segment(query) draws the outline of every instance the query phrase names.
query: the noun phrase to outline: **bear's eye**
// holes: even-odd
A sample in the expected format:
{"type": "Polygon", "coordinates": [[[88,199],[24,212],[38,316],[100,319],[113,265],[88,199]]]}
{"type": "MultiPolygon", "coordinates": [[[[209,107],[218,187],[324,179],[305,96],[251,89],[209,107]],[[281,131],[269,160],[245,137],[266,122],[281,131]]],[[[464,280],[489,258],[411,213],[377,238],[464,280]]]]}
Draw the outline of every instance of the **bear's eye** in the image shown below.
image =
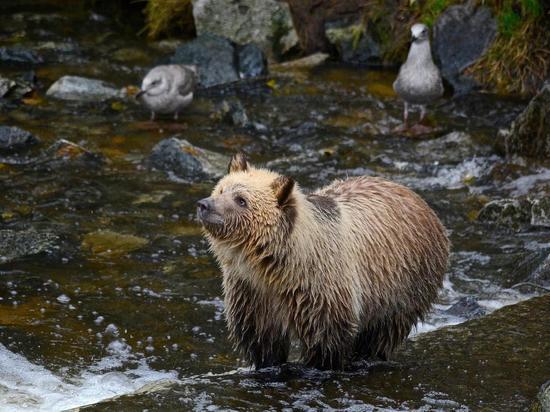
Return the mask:
{"type": "Polygon", "coordinates": [[[240,206],[243,207],[243,208],[247,206],[246,200],[242,197],[238,196],[235,198],[235,202],[240,206]]]}

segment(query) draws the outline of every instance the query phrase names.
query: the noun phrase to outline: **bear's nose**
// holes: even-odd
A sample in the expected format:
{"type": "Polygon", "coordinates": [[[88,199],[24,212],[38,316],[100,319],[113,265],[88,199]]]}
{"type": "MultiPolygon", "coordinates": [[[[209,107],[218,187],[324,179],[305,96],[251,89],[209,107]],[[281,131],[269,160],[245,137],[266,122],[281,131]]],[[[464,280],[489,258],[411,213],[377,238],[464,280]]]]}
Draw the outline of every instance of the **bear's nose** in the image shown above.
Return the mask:
{"type": "Polygon", "coordinates": [[[202,212],[210,211],[212,209],[213,203],[211,199],[209,198],[205,198],[203,199],[202,199],[197,202],[197,206],[200,210],[202,212]]]}

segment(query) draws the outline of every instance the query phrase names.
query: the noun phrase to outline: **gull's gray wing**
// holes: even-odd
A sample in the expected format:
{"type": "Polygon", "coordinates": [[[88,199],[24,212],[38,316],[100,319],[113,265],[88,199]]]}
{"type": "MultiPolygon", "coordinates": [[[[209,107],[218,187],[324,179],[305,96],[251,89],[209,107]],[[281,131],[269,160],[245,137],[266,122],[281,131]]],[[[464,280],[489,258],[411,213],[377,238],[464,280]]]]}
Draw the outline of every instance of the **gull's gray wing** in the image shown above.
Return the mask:
{"type": "Polygon", "coordinates": [[[177,89],[178,94],[182,96],[186,96],[194,91],[196,87],[197,83],[197,74],[195,66],[179,65],[172,65],[174,74],[174,85],[177,89]]]}

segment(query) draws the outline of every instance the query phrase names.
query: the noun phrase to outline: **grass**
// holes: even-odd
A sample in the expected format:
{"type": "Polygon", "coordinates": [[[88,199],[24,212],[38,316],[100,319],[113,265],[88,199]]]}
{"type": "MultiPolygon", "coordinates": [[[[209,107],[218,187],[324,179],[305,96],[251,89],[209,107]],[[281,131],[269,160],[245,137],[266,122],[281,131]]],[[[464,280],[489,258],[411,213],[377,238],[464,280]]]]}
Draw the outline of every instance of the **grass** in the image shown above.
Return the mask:
{"type": "Polygon", "coordinates": [[[144,12],[146,16],[146,26],[144,29],[150,39],[157,39],[161,37],[180,36],[189,36],[194,34],[195,30],[194,22],[192,12],[192,5],[191,0],[148,0],[144,12]]]}

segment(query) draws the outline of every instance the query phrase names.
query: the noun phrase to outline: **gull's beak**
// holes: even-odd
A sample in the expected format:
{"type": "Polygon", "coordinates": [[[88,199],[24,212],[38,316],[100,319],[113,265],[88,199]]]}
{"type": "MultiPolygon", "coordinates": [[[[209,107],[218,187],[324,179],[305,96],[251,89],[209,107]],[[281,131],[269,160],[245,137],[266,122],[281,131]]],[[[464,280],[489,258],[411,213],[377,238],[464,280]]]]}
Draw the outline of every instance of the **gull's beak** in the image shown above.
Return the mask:
{"type": "Polygon", "coordinates": [[[141,96],[147,92],[147,90],[141,90],[135,95],[135,99],[139,99],[141,96]]]}

